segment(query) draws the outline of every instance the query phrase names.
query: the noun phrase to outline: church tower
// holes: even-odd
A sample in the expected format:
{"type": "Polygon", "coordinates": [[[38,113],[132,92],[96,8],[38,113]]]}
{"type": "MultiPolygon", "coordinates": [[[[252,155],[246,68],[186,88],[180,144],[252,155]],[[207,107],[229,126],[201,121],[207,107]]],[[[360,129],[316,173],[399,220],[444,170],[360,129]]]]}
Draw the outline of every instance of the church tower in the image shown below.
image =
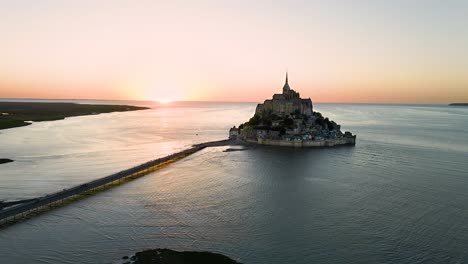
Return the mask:
{"type": "Polygon", "coordinates": [[[286,72],[286,78],[285,83],[283,87],[283,94],[285,94],[289,91],[291,90],[289,85],[288,82],[288,72],[286,72]]]}

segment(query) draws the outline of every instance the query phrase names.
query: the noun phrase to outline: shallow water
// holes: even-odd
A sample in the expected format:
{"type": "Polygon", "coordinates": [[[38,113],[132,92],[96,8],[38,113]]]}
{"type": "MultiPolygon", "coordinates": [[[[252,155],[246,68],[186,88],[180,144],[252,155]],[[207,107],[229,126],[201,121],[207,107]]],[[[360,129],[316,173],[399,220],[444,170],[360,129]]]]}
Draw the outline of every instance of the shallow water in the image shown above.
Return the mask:
{"type": "MultiPolygon", "coordinates": [[[[178,250],[207,250],[222,253],[245,263],[468,263],[468,205],[468,138],[468,109],[442,106],[316,104],[316,109],[358,135],[357,146],[326,149],[288,149],[268,147],[256,147],[243,151],[224,152],[228,147],[206,149],[152,174],[0,231],[0,256],[9,263],[112,263],[122,257],[147,248],[166,247],[178,250]]],[[[69,118],[61,121],[37,123],[30,126],[0,132],[0,156],[18,160],[0,167],[0,199],[26,198],[71,186],[186,147],[193,143],[224,138],[229,127],[248,119],[256,108],[254,104],[200,104],[158,108],[146,111],[69,118]]]]}
{"type": "MultiPolygon", "coordinates": [[[[7,157],[16,161],[2,166],[0,173],[0,199],[16,199],[29,198],[72,186],[119,171],[155,158],[164,156],[189,147],[193,144],[213,140],[226,138],[229,127],[242,122],[244,117],[252,114],[251,104],[187,103],[178,103],[179,107],[171,105],[148,105],[155,108],[149,110],[74,117],[59,121],[39,122],[29,126],[4,130],[0,130],[0,157],[7,157]]],[[[114,103],[108,102],[97,101],[96,103],[114,103]]]]}

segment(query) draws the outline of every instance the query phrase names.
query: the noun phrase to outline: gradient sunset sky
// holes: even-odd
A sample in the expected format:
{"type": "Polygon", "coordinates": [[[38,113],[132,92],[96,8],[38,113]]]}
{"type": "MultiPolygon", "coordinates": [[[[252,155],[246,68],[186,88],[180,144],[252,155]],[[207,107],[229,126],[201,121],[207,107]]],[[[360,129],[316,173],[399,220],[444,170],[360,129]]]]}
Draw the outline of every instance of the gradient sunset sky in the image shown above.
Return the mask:
{"type": "Polygon", "coordinates": [[[0,98],[114,99],[232,101],[260,102],[277,92],[281,92],[286,69],[289,69],[290,85],[304,97],[311,97],[314,102],[435,103],[468,102],[468,1],[399,0],[335,1],[221,1],[91,0],[0,0],[0,98]]]}

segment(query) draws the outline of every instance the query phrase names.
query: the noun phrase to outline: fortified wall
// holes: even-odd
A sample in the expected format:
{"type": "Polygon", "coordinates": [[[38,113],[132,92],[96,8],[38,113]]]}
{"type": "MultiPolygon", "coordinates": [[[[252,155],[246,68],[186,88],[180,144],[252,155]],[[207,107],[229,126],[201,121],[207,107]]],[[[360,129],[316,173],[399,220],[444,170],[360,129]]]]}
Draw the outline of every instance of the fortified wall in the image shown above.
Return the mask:
{"type": "Polygon", "coordinates": [[[356,135],[349,137],[331,139],[316,141],[292,141],[280,140],[262,139],[260,138],[256,140],[250,139],[246,139],[245,142],[263,145],[277,146],[292,147],[300,148],[305,147],[332,147],[342,145],[355,145],[356,139],[356,135]]]}

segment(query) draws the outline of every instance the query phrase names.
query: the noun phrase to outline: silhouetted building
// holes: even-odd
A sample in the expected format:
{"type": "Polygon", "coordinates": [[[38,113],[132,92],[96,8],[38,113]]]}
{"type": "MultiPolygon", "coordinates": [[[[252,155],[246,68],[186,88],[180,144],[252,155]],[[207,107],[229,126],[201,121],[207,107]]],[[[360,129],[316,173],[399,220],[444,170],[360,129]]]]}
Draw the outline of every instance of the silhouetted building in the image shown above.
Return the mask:
{"type": "Polygon", "coordinates": [[[238,137],[239,133],[239,128],[235,128],[237,127],[235,126],[231,128],[230,127],[229,133],[229,137],[230,139],[234,139],[238,137]]]}
{"type": "Polygon", "coordinates": [[[256,114],[262,115],[262,113],[266,111],[270,112],[279,116],[286,116],[291,114],[298,113],[308,116],[313,116],[313,107],[312,102],[310,98],[306,99],[301,99],[299,93],[290,88],[288,81],[288,73],[286,73],[286,78],[282,94],[274,94],[272,99],[265,100],[263,104],[258,104],[256,110],[256,114]]]}

